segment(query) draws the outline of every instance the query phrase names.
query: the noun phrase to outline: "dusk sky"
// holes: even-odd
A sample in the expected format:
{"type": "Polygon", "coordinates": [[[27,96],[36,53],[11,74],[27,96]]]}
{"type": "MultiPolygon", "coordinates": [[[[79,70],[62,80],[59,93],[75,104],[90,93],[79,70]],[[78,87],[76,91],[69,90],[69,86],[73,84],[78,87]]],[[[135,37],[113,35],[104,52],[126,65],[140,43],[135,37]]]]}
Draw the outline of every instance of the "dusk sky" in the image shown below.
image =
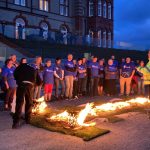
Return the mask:
{"type": "Polygon", "coordinates": [[[150,0],[114,0],[114,29],[115,41],[115,45],[119,41],[121,45],[133,49],[131,48],[142,49],[146,49],[150,48],[150,0]]]}

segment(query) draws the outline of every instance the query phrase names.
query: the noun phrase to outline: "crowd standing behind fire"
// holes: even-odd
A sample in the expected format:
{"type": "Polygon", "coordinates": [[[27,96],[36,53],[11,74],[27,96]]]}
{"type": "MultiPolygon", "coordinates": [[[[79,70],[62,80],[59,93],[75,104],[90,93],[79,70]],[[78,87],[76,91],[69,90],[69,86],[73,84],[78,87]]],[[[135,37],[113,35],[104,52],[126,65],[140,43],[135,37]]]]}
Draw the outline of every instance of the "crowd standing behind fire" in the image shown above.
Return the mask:
{"type": "Polygon", "coordinates": [[[1,90],[5,93],[4,100],[4,106],[5,110],[10,110],[12,106],[11,106],[15,96],[16,95],[17,85],[14,75],[15,69],[22,64],[27,64],[31,67],[35,69],[40,77],[42,84],[37,84],[39,85],[34,84],[34,88],[33,99],[37,99],[44,95],[45,101],[48,102],[52,99],[53,90],[55,90],[54,97],[58,100],[64,99],[69,100],[73,100],[78,99],[84,96],[88,96],[93,97],[100,95],[112,96],[117,95],[122,96],[126,95],[127,97],[131,94],[145,95],[145,86],[150,84],[150,52],[149,50],[148,55],[149,62],[145,65],[144,60],[133,62],[130,57],[124,58],[119,63],[115,58],[115,56],[111,56],[111,58],[107,61],[103,59],[98,60],[97,56],[93,56],[88,60],[85,58],[80,58],[76,60],[74,59],[72,54],[68,54],[67,58],[63,64],[61,58],[56,58],[55,63],[53,65],[50,59],[46,60],[45,64],[42,63],[42,56],[36,56],[34,63],[28,64],[26,58],[22,58],[18,64],[17,60],[16,55],[12,55],[6,60],[5,64],[1,70],[1,90]],[[118,89],[117,83],[120,83],[120,93],[118,89]],[[44,92],[41,90],[44,89],[44,92]]]}

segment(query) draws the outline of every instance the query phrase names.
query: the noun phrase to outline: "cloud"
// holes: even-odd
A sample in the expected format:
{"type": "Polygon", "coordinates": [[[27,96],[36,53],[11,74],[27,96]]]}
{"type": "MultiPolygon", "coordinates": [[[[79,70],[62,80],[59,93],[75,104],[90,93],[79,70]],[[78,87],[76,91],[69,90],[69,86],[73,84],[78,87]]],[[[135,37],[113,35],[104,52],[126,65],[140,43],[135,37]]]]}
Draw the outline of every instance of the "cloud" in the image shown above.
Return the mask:
{"type": "Polygon", "coordinates": [[[115,42],[116,42],[120,41],[126,43],[130,43],[134,47],[138,49],[145,49],[150,47],[150,9],[149,11],[150,5],[150,1],[148,0],[131,0],[133,1],[125,0],[115,0],[114,3],[114,28],[115,42]]]}

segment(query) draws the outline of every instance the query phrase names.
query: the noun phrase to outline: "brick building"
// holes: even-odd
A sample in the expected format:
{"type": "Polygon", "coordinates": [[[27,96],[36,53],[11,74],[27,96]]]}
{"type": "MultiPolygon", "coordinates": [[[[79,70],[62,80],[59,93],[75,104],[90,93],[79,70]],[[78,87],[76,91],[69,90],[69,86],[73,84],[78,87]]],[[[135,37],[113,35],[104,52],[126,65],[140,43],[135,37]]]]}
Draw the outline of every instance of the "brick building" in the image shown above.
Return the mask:
{"type": "Polygon", "coordinates": [[[17,38],[25,39],[29,37],[41,37],[45,39],[51,39],[56,40],[59,35],[58,33],[62,33],[63,42],[66,43],[68,42],[68,36],[75,35],[78,37],[85,37],[86,41],[90,41],[95,42],[97,46],[102,47],[112,47],[113,43],[113,0],[0,0],[0,32],[6,36],[13,38],[17,38]]]}

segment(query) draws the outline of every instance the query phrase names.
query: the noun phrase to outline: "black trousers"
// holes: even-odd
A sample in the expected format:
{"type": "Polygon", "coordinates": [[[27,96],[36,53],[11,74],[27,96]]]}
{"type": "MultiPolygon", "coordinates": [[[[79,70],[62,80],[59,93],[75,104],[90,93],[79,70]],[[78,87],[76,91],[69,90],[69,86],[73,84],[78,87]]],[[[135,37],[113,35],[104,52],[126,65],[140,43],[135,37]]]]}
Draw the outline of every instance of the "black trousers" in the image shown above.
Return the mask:
{"type": "Polygon", "coordinates": [[[7,104],[11,105],[13,101],[14,95],[16,91],[16,88],[10,88],[6,91],[5,104],[7,104]]]}
{"type": "Polygon", "coordinates": [[[115,95],[117,90],[116,89],[116,79],[106,79],[105,82],[105,90],[106,94],[115,95]]]}
{"type": "Polygon", "coordinates": [[[95,78],[91,78],[90,85],[90,96],[97,96],[98,94],[98,89],[99,77],[93,77],[95,78]]]}
{"type": "Polygon", "coordinates": [[[84,82],[84,78],[78,78],[78,94],[82,94],[83,92],[84,82]]]}
{"type": "Polygon", "coordinates": [[[23,85],[19,85],[17,89],[16,98],[16,105],[15,114],[13,120],[13,122],[14,124],[19,122],[22,114],[22,106],[23,108],[24,101],[25,99],[25,120],[28,121],[30,120],[31,115],[32,111],[32,107],[33,101],[32,102],[33,94],[33,89],[34,89],[32,85],[30,84],[21,84],[23,85]]]}

